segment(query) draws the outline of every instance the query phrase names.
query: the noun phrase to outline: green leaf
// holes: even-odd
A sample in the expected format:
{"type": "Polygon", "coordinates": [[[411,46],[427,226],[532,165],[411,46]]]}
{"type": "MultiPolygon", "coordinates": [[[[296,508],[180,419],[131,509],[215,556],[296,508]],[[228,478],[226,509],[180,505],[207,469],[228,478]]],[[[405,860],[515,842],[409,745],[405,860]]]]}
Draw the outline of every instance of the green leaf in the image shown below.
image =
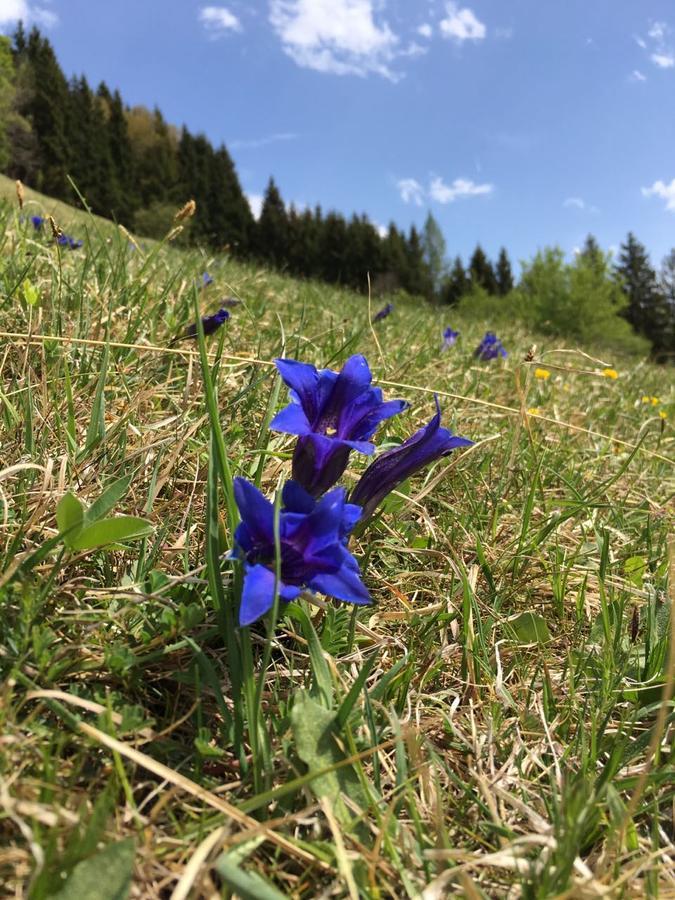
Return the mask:
{"type": "Polygon", "coordinates": [[[625,561],[624,566],[624,571],[629,581],[636,586],[642,588],[644,577],[647,565],[647,560],[640,556],[632,556],[625,561]]]}
{"type": "Polygon", "coordinates": [[[24,299],[30,306],[34,306],[37,304],[39,297],[39,292],[29,279],[25,279],[22,285],[22,291],[24,299]]]}
{"type": "Polygon", "coordinates": [[[148,536],[153,533],[153,527],[148,521],[141,518],[130,516],[122,516],[114,518],[104,519],[82,528],[70,545],[74,550],[88,550],[116,543],[140,539],[148,536]]]}
{"type": "MultiPolygon", "coordinates": [[[[291,713],[291,722],[297,753],[311,772],[318,772],[339,764],[345,757],[336,740],[337,716],[311,697],[305,692],[301,692],[295,701],[291,713]]],[[[319,797],[326,797],[330,800],[338,820],[347,827],[353,826],[352,817],[343,799],[343,794],[349,796],[359,808],[365,808],[368,804],[354,768],[346,765],[317,776],[311,783],[312,791],[319,797]]]]}
{"type": "Polygon", "coordinates": [[[108,486],[97,500],[86,510],[84,518],[87,525],[92,524],[101,519],[109,512],[113,509],[117,502],[125,496],[128,490],[134,473],[128,475],[118,479],[108,486]]]}
{"type": "Polygon", "coordinates": [[[540,615],[530,611],[526,611],[512,619],[508,620],[508,626],[519,643],[523,644],[544,643],[550,640],[551,636],[545,619],[540,615]]]}
{"type": "Polygon", "coordinates": [[[59,502],[56,509],[56,520],[59,531],[62,535],[66,546],[73,548],[75,539],[80,532],[84,517],[84,508],[82,502],[71,492],[67,492],[59,502]]]}
{"type": "Polygon", "coordinates": [[[116,900],[124,900],[128,897],[132,881],[135,848],[133,839],[127,839],[110,845],[99,852],[75,866],[62,889],[57,893],[52,895],[52,900],[116,900]]]}
{"type": "Polygon", "coordinates": [[[257,872],[247,872],[240,868],[235,859],[231,858],[231,854],[223,854],[215,864],[215,868],[223,880],[232,891],[243,900],[283,900],[287,895],[281,893],[257,872]]]}

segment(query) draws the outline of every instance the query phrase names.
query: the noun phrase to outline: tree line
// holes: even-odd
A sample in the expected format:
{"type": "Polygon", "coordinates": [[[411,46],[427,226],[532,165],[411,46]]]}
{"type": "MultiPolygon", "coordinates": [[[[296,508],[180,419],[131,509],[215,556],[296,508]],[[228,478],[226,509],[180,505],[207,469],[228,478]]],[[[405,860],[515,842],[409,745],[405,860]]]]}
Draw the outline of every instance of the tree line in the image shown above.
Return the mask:
{"type": "Polygon", "coordinates": [[[560,251],[546,250],[526,264],[517,283],[505,247],[493,263],[479,245],[465,265],[459,255],[449,263],[442,231],[430,213],[421,232],[414,225],[405,231],[392,222],[386,230],[378,229],[364,214],[347,218],[338,212],[288,207],[273,179],[268,182],[258,220],[254,218],[226,146],[214,147],[206,137],[166,122],[160,110],[126,106],[120,94],[103,83],[93,90],[85,77],[66,79],[50,43],[35,27],[27,34],[20,24],[11,40],[0,36],[0,169],[48,195],[78,204],[69,176],[94,213],[111,218],[142,235],[160,238],[170,229],[176,209],[191,197],[199,209],[182,239],[264,262],[294,275],[341,284],[365,292],[369,286],[376,294],[401,290],[443,305],[485,306],[486,316],[514,309],[531,315],[545,296],[552,315],[542,312],[541,323],[570,331],[569,309],[586,298],[574,298],[580,268],[592,272],[592,306],[598,306],[649,340],[658,359],[675,355],[675,249],[656,273],[645,249],[630,233],[615,265],[601,251],[592,237],[574,263],[566,264],[560,251]],[[530,297],[534,283],[542,295],[536,300],[530,297]],[[566,309],[563,316],[555,316],[555,309],[566,309]]]}

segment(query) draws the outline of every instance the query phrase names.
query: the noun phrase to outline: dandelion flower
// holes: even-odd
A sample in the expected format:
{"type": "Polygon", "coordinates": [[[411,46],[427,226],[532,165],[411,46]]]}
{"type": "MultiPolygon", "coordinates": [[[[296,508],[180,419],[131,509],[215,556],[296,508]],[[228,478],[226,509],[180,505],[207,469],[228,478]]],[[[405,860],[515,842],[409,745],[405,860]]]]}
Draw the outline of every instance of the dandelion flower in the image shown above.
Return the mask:
{"type": "Polygon", "coordinates": [[[660,403],[660,399],[658,397],[652,396],[651,399],[651,404],[652,406],[656,406],[660,403]]]}
{"type": "Polygon", "coordinates": [[[618,373],[615,369],[611,368],[605,368],[602,373],[604,377],[615,380],[619,377],[618,373]]]}
{"type": "Polygon", "coordinates": [[[549,370],[542,368],[535,368],[534,375],[536,379],[542,380],[546,380],[550,377],[551,373],[549,370]]]}
{"type": "Polygon", "coordinates": [[[541,414],[541,409],[537,407],[530,407],[527,411],[528,415],[535,416],[537,416],[541,414]]]}
{"type": "Polygon", "coordinates": [[[659,411],[659,416],[661,420],[665,420],[667,419],[667,415],[666,411],[662,410],[659,411]]]}

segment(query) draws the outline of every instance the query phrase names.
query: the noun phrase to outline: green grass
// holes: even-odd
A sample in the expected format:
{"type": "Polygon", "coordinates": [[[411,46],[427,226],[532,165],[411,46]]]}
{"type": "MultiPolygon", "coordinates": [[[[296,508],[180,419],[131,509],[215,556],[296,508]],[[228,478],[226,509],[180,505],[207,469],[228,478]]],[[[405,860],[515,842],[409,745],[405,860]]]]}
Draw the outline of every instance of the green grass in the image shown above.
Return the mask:
{"type": "Polygon", "coordinates": [[[118,897],[133,879],[133,897],[187,896],[298,897],[515,897],[673,896],[673,703],[662,701],[673,681],[668,537],[672,523],[675,393],[672,371],[629,358],[599,358],[592,348],[564,347],[515,328],[500,329],[509,360],[477,365],[470,353],[489,324],[397,298],[395,313],[372,333],[366,298],[206,255],[153,244],[141,255],[111,226],[35,196],[36,211],[50,212],[86,244],[80,252],[60,253],[5,205],[0,214],[0,386],[0,881],[7,897],[118,897]],[[378,440],[402,439],[429,418],[438,391],[446,425],[477,443],[413,480],[354,547],[377,605],[360,611],[311,597],[281,610],[276,628],[235,629],[231,620],[237,573],[220,557],[230,544],[229,478],[238,473],[258,480],[270,497],[289,472],[290,438],[267,431],[268,416],[286,400],[269,361],[281,354],[337,368],[351,352],[365,352],[387,396],[407,398],[412,410],[388,424],[378,440]],[[56,506],[68,491],[98,510],[148,518],[152,535],[107,549],[73,550],[58,533],[56,506]],[[242,298],[228,326],[205,345],[166,349],[167,341],[194,316],[194,302],[210,313],[226,293],[242,298]],[[449,323],[463,332],[459,346],[441,354],[440,328],[449,323]],[[196,297],[193,284],[207,267],[217,283],[196,297]],[[536,365],[552,372],[546,381],[533,377],[536,365]]]}

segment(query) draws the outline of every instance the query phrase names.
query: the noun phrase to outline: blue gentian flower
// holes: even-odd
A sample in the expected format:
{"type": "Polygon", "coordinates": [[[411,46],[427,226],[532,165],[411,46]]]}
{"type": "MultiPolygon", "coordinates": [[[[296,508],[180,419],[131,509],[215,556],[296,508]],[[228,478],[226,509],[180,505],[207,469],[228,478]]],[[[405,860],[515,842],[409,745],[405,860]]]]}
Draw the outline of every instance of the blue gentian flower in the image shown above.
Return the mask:
{"type": "MultiPolygon", "coordinates": [[[[361,579],[358,563],[346,548],[347,536],[360,517],[360,508],[346,501],[346,490],[337,487],[316,502],[300,485],[291,481],[284,486],[279,517],[280,565],[279,598],[286,602],[296,599],[304,589],[318,592],[352,604],[369,605],[371,598],[361,579]]],[[[239,477],[234,479],[234,495],[242,519],[234,535],[235,545],[233,556],[244,561],[244,580],[239,616],[240,626],[250,625],[273,607],[275,588],[275,570],[274,507],[251,482],[239,477]]]]}
{"type": "Polygon", "coordinates": [[[443,331],[444,349],[446,349],[451,347],[455,344],[460,333],[459,331],[454,331],[452,327],[448,327],[443,331]]]}
{"type": "Polygon", "coordinates": [[[373,318],[372,323],[378,322],[384,319],[390,315],[393,311],[394,307],[392,303],[387,303],[383,308],[379,310],[373,318]]]}
{"type": "MultiPolygon", "coordinates": [[[[205,335],[211,335],[230,317],[230,313],[226,309],[222,308],[214,314],[209,316],[201,316],[203,330],[205,335]]],[[[197,324],[191,324],[182,335],[178,336],[171,341],[169,347],[181,340],[197,337],[197,324]]]]}
{"type": "Polygon", "coordinates": [[[30,217],[30,220],[36,230],[41,230],[45,222],[45,220],[43,217],[35,215],[30,217]]]}
{"type": "Polygon", "coordinates": [[[339,373],[329,370],[319,371],[312,365],[289,359],[276,359],[275,363],[282,378],[290,389],[291,403],[275,416],[270,425],[271,430],[299,436],[293,458],[293,478],[313,496],[318,496],[333,486],[345,471],[351,449],[371,456],[375,448],[370,441],[381,422],[403,411],[409,405],[401,400],[383,402],[381,389],[371,386],[372,376],[366,360],[362,355],[354,355],[348,359],[339,373]]]}
{"type": "Polygon", "coordinates": [[[58,244],[66,247],[71,250],[80,249],[83,245],[83,240],[78,240],[66,234],[60,234],[56,239],[58,244]]]}
{"type": "Polygon", "coordinates": [[[214,279],[210,275],[208,272],[204,272],[202,276],[202,287],[206,287],[213,283],[214,279]]]}
{"type": "Polygon", "coordinates": [[[440,425],[441,415],[440,405],[436,396],[436,414],[429,423],[399,446],[383,453],[368,467],[352,492],[349,501],[362,507],[362,520],[367,520],[386,496],[417,471],[460,447],[471,446],[473,442],[467,439],[456,436],[440,425]]]}
{"type": "Polygon", "coordinates": [[[504,357],[508,355],[500,340],[494,332],[488,331],[474,352],[474,356],[482,361],[488,361],[499,356],[504,357]]]}

